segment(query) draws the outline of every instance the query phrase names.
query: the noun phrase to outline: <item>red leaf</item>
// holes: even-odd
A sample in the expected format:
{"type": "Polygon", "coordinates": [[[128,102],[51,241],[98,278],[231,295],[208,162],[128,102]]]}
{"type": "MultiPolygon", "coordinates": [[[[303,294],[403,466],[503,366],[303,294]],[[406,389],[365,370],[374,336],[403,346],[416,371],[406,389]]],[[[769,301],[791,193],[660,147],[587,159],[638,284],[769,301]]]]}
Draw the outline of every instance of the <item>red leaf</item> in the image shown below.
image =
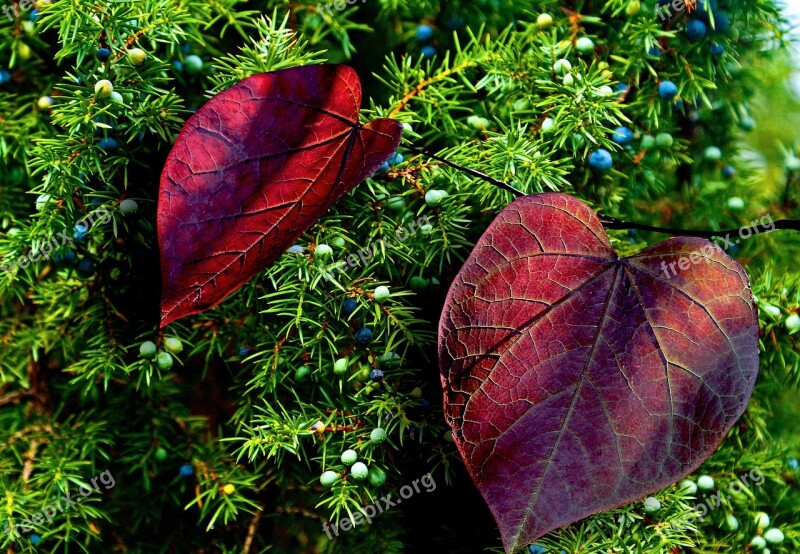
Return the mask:
{"type": "Polygon", "coordinates": [[[440,322],[439,354],[446,415],[465,465],[497,520],[506,550],[510,552],[559,527],[646,496],[693,472],[714,451],[746,407],[758,372],[757,315],[746,275],[740,265],[708,241],[694,238],[672,238],[629,258],[617,258],[596,214],[576,198],[556,193],[524,197],[507,206],[483,235],[451,287],[440,322]]]}
{"type": "Polygon", "coordinates": [[[177,319],[212,308],[278,258],[340,198],[373,173],[393,154],[400,142],[402,124],[382,118],[360,126],[358,119],[362,88],[356,74],[349,66],[313,65],[253,76],[214,97],[189,119],[171,151],[162,175],[158,211],[158,227],[162,266],[162,327],[177,319]]]}

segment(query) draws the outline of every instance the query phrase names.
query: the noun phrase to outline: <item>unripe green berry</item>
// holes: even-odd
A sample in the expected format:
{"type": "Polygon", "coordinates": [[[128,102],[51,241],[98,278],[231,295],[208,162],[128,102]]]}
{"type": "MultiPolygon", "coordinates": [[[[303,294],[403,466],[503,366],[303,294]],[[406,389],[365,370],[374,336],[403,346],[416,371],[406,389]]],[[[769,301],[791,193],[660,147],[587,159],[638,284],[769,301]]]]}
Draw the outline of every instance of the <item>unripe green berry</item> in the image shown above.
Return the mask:
{"type": "Polygon", "coordinates": [[[338,237],[334,237],[331,241],[331,244],[335,247],[341,249],[345,247],[346,246],[346,242],[344,238],[340,237],[336,236],[338,237]]]}
{"type": "Polygon", "coordinates": [[[361,481],[367,478],[368,474],[368,467],[364,463],[360,462],[355,462],[352,466],[350,470],[350,474],[355,480],[361,481]]]}
{"type": "Polygon", "coordinates": [[[644,508],[647,513],[655,513],[661,509],[661,503],[657,498],[653,497],[647,497],[644,502],[644,508]]]}
{"type": "Polygon", "coordinates": [[[554,119],[549,117],[542,121],[541,128],[541,133],[546,134],[550,132],[554,129],[556,124],[554,119]]]}
{"type": "Polygon", "coordinates": [[[587,37],[580,37],[576,42],[576,48],[579,52],[584,53],[589,53],[594,51],[595,45],[593,41],[587,37]]]}
{"type": "Polygon", "coordinates": [[[154,453],[154,457],[157,461],[161,462],[167,459],[168,455],[167,451],[163,448],[161,447],[157,447],[154,453]]]}
{"type": "Polygon", "coordinates": [[[199,56],[195,55],[190,55],[185,58],[184,63],[184,67],[187,73],[191,74],[195,74],[199,73],[203,70],[204,64],[203,60],[199,56]]]}
{"type": "Polygon", "coordinates": [[[567,73],[572,69],[572,65],[568,60],[564,59],[559,59],[554,63],[553,68],[556,73],[560,75],[563,75],[567,73]]]}
{"type": "Polygon", "coordinates": [[[49,96],[41,96],[37,102],[38,108],[43,111],[50,110],[54,103],[53,99],[49,96]]]}
{"type": "Polygon", "coordinates": [[[125,214],[132,214],[138,212],[138,204],[134,200],[130,199],[125,199],[120,202],[120,211],[125,214]]]}
{"type": "Polygon", "coordinates": [[[766,548],[766,541],[762,536],[756,536],[751,540],[750,545],[753,549],[760,550],[766,548]]]}
{"type": "Polygon", "coordinates": [[[574,84],[574,78],[571,73],[567,73],[563,78],[562,81],[565,86],[570,87],[574,84]]]}
{"type": "Polygon", "coordinates": [[[785,160],[784,164],[786,169],[793,172],[800,170],[800,158],[794,155],[795,154],[790,154],[785,160]]]}
{"type": "Polygon", "coordinates": [[[137,66],[144,64],[147,58],[147,54],[142,49],[134,48],[128,51],[127,56],[128,60],[132,65],[137,66]]]}
{"type": "Polygon", "coordinates": [[[139,352],[141,357],[151,359],[156,355],[157,351],[157,346],[151,341],[144,341],[140,346],[139,352]]]}
{"type": "Polygon", "coordinates": [[[340,358],[335,361],[333,370],[335,374],[340,375],[346,373],[348,366],[348,362],[346,358],[340,358]]]}
{"type": "Polygon", "coordinates": [[[476,129],[481,130],[488,128],[490,124],[489,120],[485,118],[475,115],[467,117],[467,124],[471,126],[476,129]]]}
{"type": "Polygon", "coordinates": [[[50,201],[52,197],[48,194],[43,194],[38,196],[36,200],[36,207],[37,211],[41,211],[50,201]]]}
{"type": "Polygon", "coordinates": [[[537,26],[540,30],[544,30],[549,28],[553,25],[554,21],[552,16],[548,13],[541,13],[537,18],[536,22],[537,26]]]}
{"type": "Polygon", "coordinates": [[[706,160],[715,162],[721,160],[722,156],[722,152],[721,149],[715,146],[710,146],[704,150],[704,156],[706,160]]]}
{"type": "Polygon", "coordinates": [[[699,489],[705,491],[710,491],[714,489],[715,483],[713,478],[707,475],[701,475],[697,481],[697,485],[699,489]]]}
{"type": "Polygon", "coordinates": [[[95,91],[96,95],[100,98],[109,98],[113,91],[113,84],[108,80],[104,79],[97,82],[95,86],[95,91]]]}
{"type": "Polygon", "coordinates": [[[684,479],[680,484],[680,488],[688,492],[693,495],[697,493],[698,489],[697,484],[693,481],[689,479],[684,479]]]}
{"type": "Polygon", "coordinates": [[[386,431],[382,428],[374,428],[370,435],[371,442],[378,444],[384,442],[387,438],[386,431]]]}
{"type": "Polygon", "coordinates": [[[776,528],[768,529],[764,535],[764,539],[771,544],[779,544],[783,542],[785,538],[784,533],[780,529],[776,528]]]}
{"type": "Polygon", "coordinates": [[[173,365],[173,359],[172,355],[167,352],[159,352],[156,358],[156,364],[158,368],[165,371],[170,369],[173,365]]]}
{"type": "Polygon", "coordinates": [[[116,91],[113,91],[109,97],[109,101],[119,104],[124,104],[124,100],[122,95],[116,91]]]}
{"type": "Polygon", "coordinates": [[[181,341],[177,338],[173,337],[167,337],[164,341],[164,346],[166,350],[173,354],[180,354],[183,349],[183,345],[181,341]]]}
{"type": "Polygon", "coordinates": [[[663,148],[668,148],[672,147],[674,143],[674,139],[672,135],[668,133],[659,133],[656,137],[656,143],[658,147],[663,148]]]}
{"type": "Polygon", "coordinates": [[[356,463],[357,459],[358,459],[358,455],[356,451],[351,449],[348,449],[342,453],[341,458],[342,463],[346,466],[351,466],[356,463]]]}
{"type": "Polygon", "coordinates": [[[332,248],[329,245],[322,243],[316,245],[315,251],[315,255],[321,258],[328,258],[332,256],[333,252],[332,248]]]}
{"type": "Polygon", "coordinates": [[[778,318],[781,314],[781,310],[777,307],[772,305],[763,305],[762,310],[774,319],[778,318]]]}
{"type": "Polygon", "coordinates": [[[733,532],[737,531],[740,525],[738,519],[732,514],[727,514],[725,521],[725,527],[728,531],[733,532]]]}
{"type": "Polygon", "coordinates": [[[641,10],[641,3],[637,0],[633,0],[626,6],[626,14],[631,17],[635,16],[639,14],[641,10]]]}
{"type": "Polygon", "coordinates": [[[389,299],[391,293],[388,287],[381,285],[376,288],[373,295],[375,302],[381,304],[385,302],[389,299]]]}
{"type": "Polygon", "coordinates": [[[745,203],[743,199],[739,197],[733,196],[735,197],[730,197],[727,201],[727,205],[729,209],[737,211],[744,209],[745,203]]]}
{"type": "Polygon", "coordinates": [[[641,142],[641,147],[644,149],[653,149],[656,145],[656,140],[654,136],[648,135],[643,135],[641,142]]]}
{"type": "Polygon", "coordinates": [[[340,478],[339,474],[333,471],[324,471],[320,477],[320,484],[323,486],[328,488],[334,485],[340,478]]]}
{"type": "Polygon", "coordinates": [[[295,372],[295,380],[300,381],[304,381],[311,373],[311,369],[307,366],[304,365],[297,368],[295,372]]]}
{"type": "Polygon", "coordinates": [[[440,205],[441,203],[448,195],[447,191],[434,189],[428,191],[425,195],[425,201],[428,206],[435,207],[440,205]]]}
{"type": "Polygon", "coordinates": [[[410,280],[410,287],[416,292],[420,292],[424,290],[429,286],[429,282],[426,278],[419,276],[413,276],[410,280]]]}
{"type": "Polygon", "coordinates": [[[796,315],[797,314],[793,314],[787,317],[785,321],[785,325],[790,332],[796,331],[796,330],[800,329],[800,316],[796,315]]]}
{"type": "Polygon", "coordinates": [[[396,212],[401,212],[405,210],[406,206],[406,199],[401,196],[395,196],[388,199],[386,203],[389,209],[396,212]]]}
{"type": "Polygon", "coordinates": [[[758,529],[768,528],[771,522],[769,515],[764,512],[757,512],[754,517],[754,522],[758,529]]]}
{"type": "Polygon", "coordinates": [[[381,469],[374,466],[369,468],[368,479],[371,485],[376,486],[380,486],[384,484],[386,480],[386,476],[385,472],[381,469]]]}

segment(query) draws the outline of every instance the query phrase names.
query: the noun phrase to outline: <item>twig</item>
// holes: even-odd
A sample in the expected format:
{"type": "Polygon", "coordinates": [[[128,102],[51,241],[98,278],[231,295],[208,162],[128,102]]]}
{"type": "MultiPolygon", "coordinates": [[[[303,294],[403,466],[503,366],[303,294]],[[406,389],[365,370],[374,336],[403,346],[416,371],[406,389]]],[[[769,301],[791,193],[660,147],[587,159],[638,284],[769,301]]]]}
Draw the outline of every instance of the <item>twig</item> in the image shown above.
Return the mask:
{"type": "Polygon", "coordinates": [[[249,554],[253,540],[261,518],[263,513],[264,512],[260,509],[256,511],[248,527],[248,532],[243,547],[243,554],[249,554]]]}
{"type": "MultiPolygon", "coordinates": [[[[669,234],[676,236],[690,236],[707,238],[722,237],[740,233],[743,229],[749,229],[756,233],[767,233],[777,230],[789,230],[800,231],[800,220],[781,220],[775,221],[768,226],[763,224],[735,229],[719,231],[690,230],[653,226],[632,222],[623,221],[613,217],[602,214],[597,214],[601,222],[606,229],[632,229],[669,234]]],[[[527,196],[525,193],[506,183],[477,170],[456,164],[429,152],[425,149],[412,146],[406,147],[414,153],[422,154],[491,184],[518,197],[527,196]]]]}

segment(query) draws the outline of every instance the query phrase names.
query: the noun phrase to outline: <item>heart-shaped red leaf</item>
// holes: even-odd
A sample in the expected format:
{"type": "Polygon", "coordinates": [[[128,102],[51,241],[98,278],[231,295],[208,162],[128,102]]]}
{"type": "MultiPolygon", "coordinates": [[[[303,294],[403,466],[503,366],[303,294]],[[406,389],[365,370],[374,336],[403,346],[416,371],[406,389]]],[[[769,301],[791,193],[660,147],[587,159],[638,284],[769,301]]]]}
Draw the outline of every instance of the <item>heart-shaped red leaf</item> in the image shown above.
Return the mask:
{"type": "Polygon", "coordinates": [[[398,147],[403,127],[395,120],[381,119],[360,126],[358,119],[362,91],[356,73],[347,66],[315,65],[287,69],[249,77],[213,98],[188,120],[169,155],[161,179],[158,212],[158,229],[162,268],[162,327],[177,319],[212,308],[279,257],[334,204],[351,189],[378,170],[398,147]]]}
{"type": "Polygon", "coordinates": [[[746,275],[740,265],[705,239],[673,238],[626,259],[617,257],[595,212],[572,196],[554,193],[520,198],[503,210],[483,235],[451,287],[440,322],[439,350],[446,416],[454,431],[453,437],[471,475],[496,519],[507,551],[513,551],[552,530],[598,512],[624,505],[661,489],[694,471],[714,450],[746,408],[758,372],[757,315],[746,275]]]}

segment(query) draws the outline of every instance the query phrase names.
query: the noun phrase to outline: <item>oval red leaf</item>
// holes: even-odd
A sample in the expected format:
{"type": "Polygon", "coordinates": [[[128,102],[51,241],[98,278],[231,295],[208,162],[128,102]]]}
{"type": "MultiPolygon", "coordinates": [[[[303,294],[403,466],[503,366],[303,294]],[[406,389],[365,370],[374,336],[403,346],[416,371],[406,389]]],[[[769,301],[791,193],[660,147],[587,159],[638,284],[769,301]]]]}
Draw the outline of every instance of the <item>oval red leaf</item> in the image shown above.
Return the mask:
{"type": "Polygon", "coordinates": [[[483,235],[451,287],[440,322],[439,350],[446,416],[465,464],[498,523],[508,553],[559,527],[646,496],[690,474],[714,451],[746,408],[758,371],[757,316],[747,276],[739,264],[704,239],[675,237],[629,258],[617,258],[596,213],[572,196],[554,193],[520,198],[503,210],[483,235]]]}
{"type": "Polygon", "coordinates": [[[250,77],[214,97],[187,121],[168,158],[161,179],[157,220],[162,267],[162,327],[177,319],[212,308],[279,257],[340,198],[373,173],[393,154],[400,142],[402,127],[396,120],[380,119],[361,126],[357,121],[362,97],[360,83],[355,71],[346,66],[316,65],[288,69],[250,77]]]}

